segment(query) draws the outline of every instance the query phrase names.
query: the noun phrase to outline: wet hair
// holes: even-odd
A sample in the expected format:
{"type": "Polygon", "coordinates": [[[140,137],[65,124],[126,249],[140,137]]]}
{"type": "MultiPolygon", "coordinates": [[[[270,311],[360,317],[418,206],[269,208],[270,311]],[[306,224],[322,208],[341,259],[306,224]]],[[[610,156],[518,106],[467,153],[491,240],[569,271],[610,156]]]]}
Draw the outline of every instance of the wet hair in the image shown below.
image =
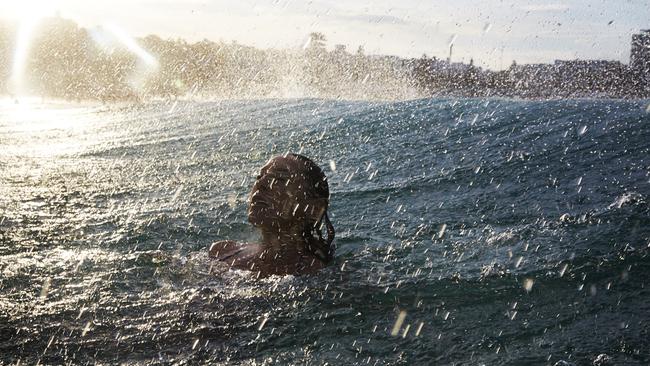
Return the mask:
{"type": "Polygon", "coordinates": [[[289,153],[285,155],[272,158],[261,170],[252,189],[249,200],[248,220],[256,227],[281,233],[289,228],[297,225],[302,226],[301,230],[305,245],[305,249],[325,263],[329,263],[333,258],[335,248],[332,243],[334,238],[334,229],[327,216],[327,210],[329,203],[329,189],[327,179],[321,168],[309,158],[301,155],[289,153]],[[327,233],[327,240],[323,239],[322,230],[325,226],[327,233]]]}

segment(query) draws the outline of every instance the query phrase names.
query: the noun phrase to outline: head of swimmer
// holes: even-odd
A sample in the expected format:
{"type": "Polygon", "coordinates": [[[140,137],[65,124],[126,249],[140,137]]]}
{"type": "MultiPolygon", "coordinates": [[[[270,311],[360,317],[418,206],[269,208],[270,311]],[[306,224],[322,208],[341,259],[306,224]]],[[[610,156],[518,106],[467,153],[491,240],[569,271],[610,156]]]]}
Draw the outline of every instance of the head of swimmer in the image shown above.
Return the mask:
{"type": "Polygon", "coordinates": [[[249,198],[248,221],[266,233],[286,233],[316,229],[326,213],[329,201],[329,191],[327,179],[321,169],[311,160],[301,155],[293,154],[273,157],[261,170],[252,188],[249,198]]]}

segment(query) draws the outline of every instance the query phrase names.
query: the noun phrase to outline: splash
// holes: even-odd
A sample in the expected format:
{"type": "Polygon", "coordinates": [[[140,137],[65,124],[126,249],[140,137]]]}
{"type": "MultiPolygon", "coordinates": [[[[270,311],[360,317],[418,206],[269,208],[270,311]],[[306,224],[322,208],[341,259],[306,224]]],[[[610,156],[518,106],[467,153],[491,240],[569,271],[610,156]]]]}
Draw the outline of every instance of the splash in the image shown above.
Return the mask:
{"type": "Polygon", "coordinates": [[[129,78],[129,84],[135,90],[141,92],[148,78],[152,76],[159,68],[159,62],[154,56],[138,44],[135,39],[128,34],[125,30],[115,24],[108,23],[101,27],[95,29],[90,33],[92,38],[98,46],[106,50],[111,51],[118,47],[123,47],[138,58],[136,64],[129,78]]]}

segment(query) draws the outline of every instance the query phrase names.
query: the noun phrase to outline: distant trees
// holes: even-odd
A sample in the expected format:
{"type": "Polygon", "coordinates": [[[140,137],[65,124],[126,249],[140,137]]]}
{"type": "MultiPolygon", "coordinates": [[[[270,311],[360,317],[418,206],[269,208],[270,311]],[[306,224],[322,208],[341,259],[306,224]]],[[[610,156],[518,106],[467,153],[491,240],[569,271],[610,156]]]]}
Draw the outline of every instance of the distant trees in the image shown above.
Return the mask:
{"type": "MultiPolygon", "coordinates": [[[[356,99],[403,99],[429,95],[506,96],[540,97],[585,95],[596,93],[607,96],[642,96],[645,90],[625,65],[609,62],[590,62],[570,61],[553,65],[519,65],[514,62],[509,69],[495,72],[481,69],[473,64],[453,63],[424,55],[418,59],[366,55],[362,45],[350,54],[345,45],[337,44],[328,52],[326,35],[318,32],[310,33],[304,48],[292,50],[262,50],[235,43],[213,42],[208,40],[192,43],[179,39],[165,39],[151,35],[135,41],[155,62],[155,66],[119,42],[106,42],[107,30],[99,28],[87,30],[68,20],[57,17],[44,20],[35,31],[25,66],[24,82],[29,93],[44,96],[79,100],[92,99],[105,101],[138,100],[145,98],[176,98],[188,95],[222,98],[305,96],[356,99]]],[[[8,82],[12,67],[15,30],[0,23],[0,93],[10,93],[8,82]]]]}
{"type": "MultiPolygon", "coordinates": [[[[400,94],[387,95],[384,87],[372,91],[369,80],[385,80],[387,85],[403,83],[402,75],[384,59],[365,56],[361,47],[355,55],[348,54],[344,45],[336,45],[333,51],[327,51],[327,36],[318,32],[310,33],[308,43],[302,50],[262,50],[238,44],[204,40],[193,44],[181,39],[165,39],[152,35],[136,40],[138,44],[158,62],[155,66],[145,65],[132,49],[113,41],[108,42],[109,31],[100,27],[88,30],[79,27],[72,21],[55,16],[41,22],[30,45],[23,81],[26,92],[43,96],[78,100],[91,99],[106,101],[137,100],[144,98],[176,98],[188,95],[225,98],[300,96],[316,96],[330,98],[400,98],[400,94]]],[[[8,84],[12,63],[15,30],[0,24],[0,93],[9,93],[8,84]]]]}
{"type": "Polygon", "coordinates": [[[89,89],[93,82],[92,78],[93,72],[98,66],[96,62],[90,62],[87,56],[92,45],[88,43],[89,39],[86,30],[78,28],[74,22],[58,18],[49,18],[40,23],[38,27],[34,32],[34,37],[31,43],[28,61],[26,67],[25,81],[29,90],[38,94],[69,99],[81,99],[90,93],[89,89]]]}
{"type": "Polygon", "coordinates": [[[309,43],[308,48],[313,51],[323,52],[325,49],[325,45],[326,39],[325,35],[319,32],[313,32],[309,34],[309,43]]]}

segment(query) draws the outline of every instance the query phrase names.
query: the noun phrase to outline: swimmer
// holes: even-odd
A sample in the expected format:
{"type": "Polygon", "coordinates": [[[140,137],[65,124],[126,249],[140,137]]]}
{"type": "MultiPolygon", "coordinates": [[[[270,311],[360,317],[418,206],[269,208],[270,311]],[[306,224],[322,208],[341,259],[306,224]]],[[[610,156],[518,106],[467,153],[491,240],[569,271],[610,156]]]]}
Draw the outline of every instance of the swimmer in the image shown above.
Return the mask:
{"type": "Polygon", "coordinates": [[[334,229],[327,215],[329,200],[329,191],[327,179],[321,169],[310,159],[298,154],[287,154],[272,158],[261,170],[252,188],[249,198],[248,221],[261,230],[261,243],[239,243],[227,240],[213,243],[208,250],[210,257],[228,264],[231,268],[249,270],[255,272],[261,277],[291,274],[296,275],[314,273],[323,268],[333,260],[335,247],[332,243],[335,235],[334,229]],[[323,239],[322,230],[325,226],[327,233],[327,239],[323,239]]]}

